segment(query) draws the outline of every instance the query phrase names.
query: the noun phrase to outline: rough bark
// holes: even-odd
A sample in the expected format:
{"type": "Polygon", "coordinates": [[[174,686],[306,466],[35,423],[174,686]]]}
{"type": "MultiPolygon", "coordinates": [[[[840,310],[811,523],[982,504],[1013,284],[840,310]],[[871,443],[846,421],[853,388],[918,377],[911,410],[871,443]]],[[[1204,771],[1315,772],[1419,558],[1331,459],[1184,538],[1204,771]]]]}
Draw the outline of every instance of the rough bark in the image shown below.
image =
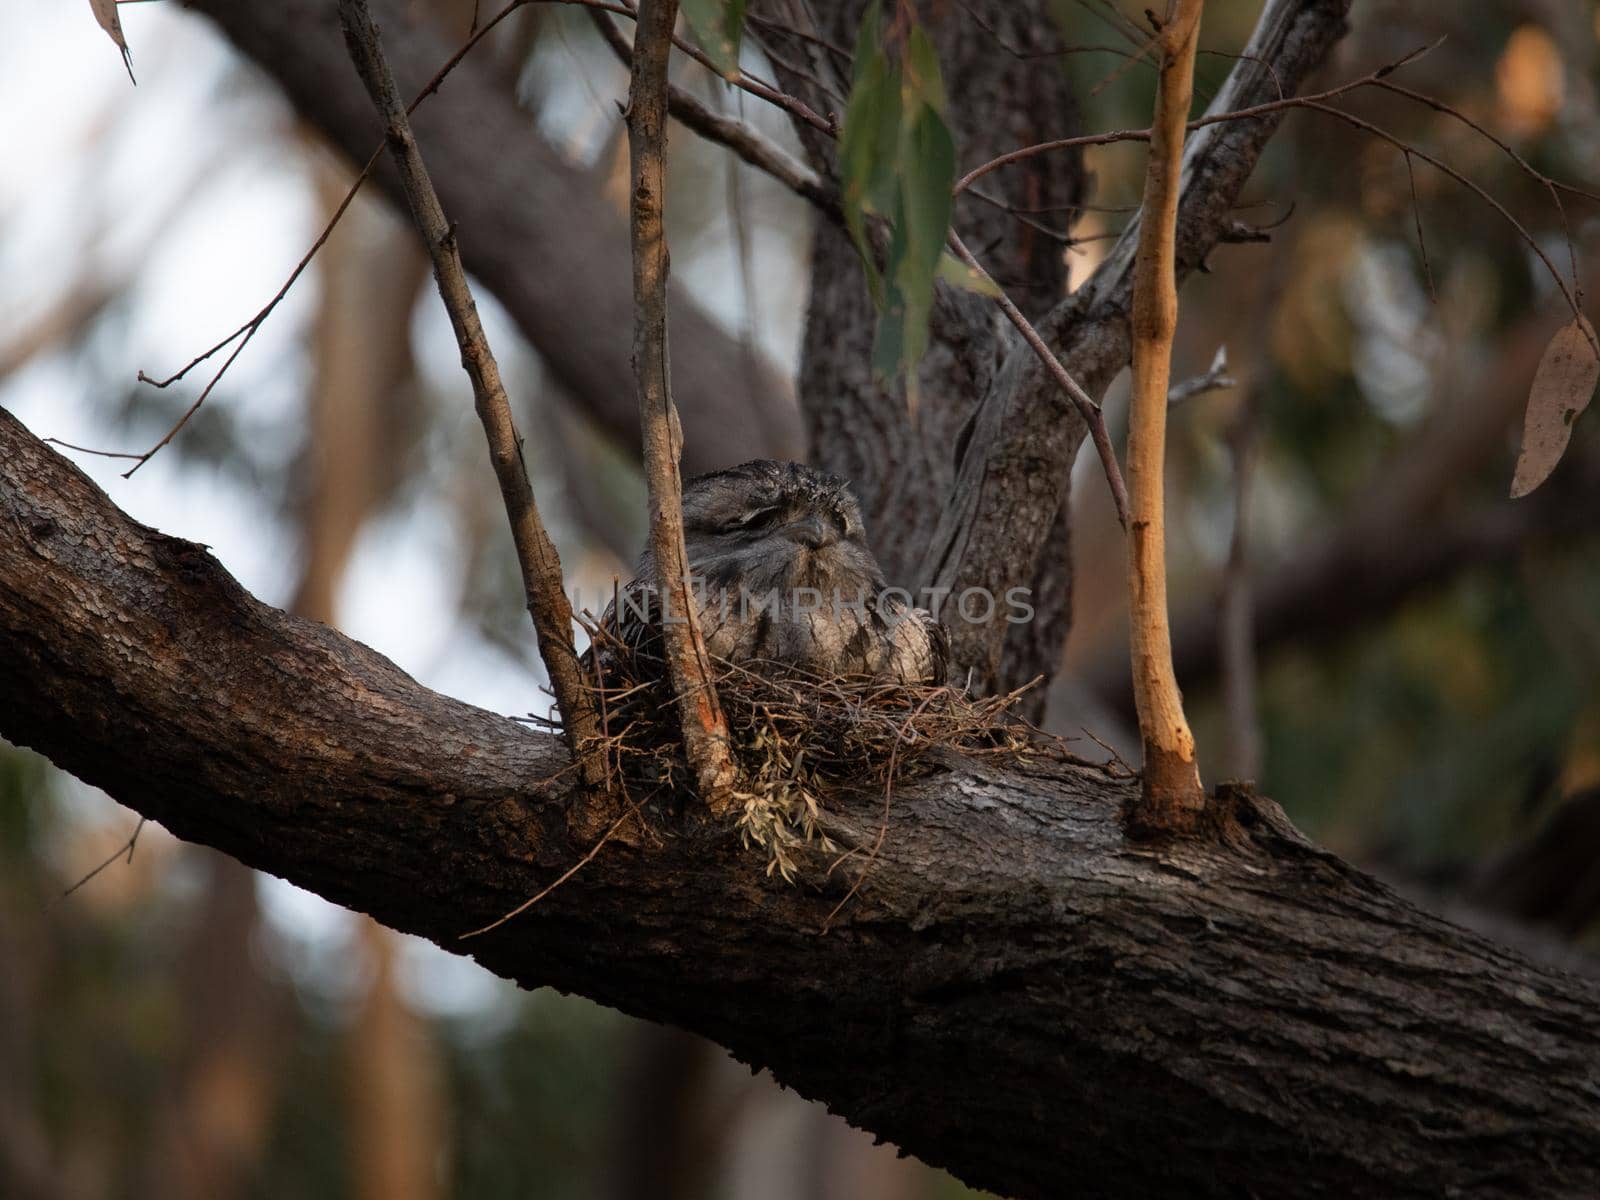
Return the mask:
{"type": "MultiPolygon", "coordinates": [[[[533,115],[516,104],[514,82],[482,55],[470,55],[413,117],[415,133],[447,212],[455,223],[467,269],[504,303],[566,394],[579,399],[598,423],[629,446],[638,443],[638,422],[628,358],[632,320],[626,229],[621,216],[599,201],[592,176],[538,136],[533,115]]],[[[347,60],[333,4],[302,0],[257,4],[225,0],[194,0],[193,7],[215,21],[238,49],[271,75],[300,114],[354,161],[364,162],[382,137],[382,126],[347,60]]],[[[788,383],[764,366],[760,394],[751,396],[738,342],[679,290],[673,299],[677,375],[686,431],[685,466],[692,474],[760,456],[798,457],[804,442],[788,383]]],[[[401,92],[409,99],[459,46],[461,38],[446,37],[424,9],[395,0],[371,0],[401,92]]],[[[404,209],[400,180],[386,164],[377,182],[404,209]]]]}
{"type": "MultiPolygon", "coordinates": [[[[1444,923],[1299,838],[1271,803],[1238,796],[1236,840],[1149,848],[1125,841],[1117,817],[1134,786],[1083,768],[1037,762],[1004,767],[956,759],[896,790],[881,854],[831,934],[817,932],[867,856],[785,886],[721,824],[657,815],[624,833],[524,917],[469,943],[458,937],[537,892],[587,851],[558,740],[423,689],[379,655],[327,629],[255,602],[199,547],[132,523],[81,473],[0,412],[0,731],[173,830],[454,950],[525,986],[551,985],[709,1036],[859,1124],[977,1185],[1018,1196],[1441,1196],[1594,1195],[1600,1188],[1600,1013],[1593,987],[1444,923]]],[[[876,836],[882,797],[839,795],[828,818],[835,837],[858,845],[876,836]]]]}

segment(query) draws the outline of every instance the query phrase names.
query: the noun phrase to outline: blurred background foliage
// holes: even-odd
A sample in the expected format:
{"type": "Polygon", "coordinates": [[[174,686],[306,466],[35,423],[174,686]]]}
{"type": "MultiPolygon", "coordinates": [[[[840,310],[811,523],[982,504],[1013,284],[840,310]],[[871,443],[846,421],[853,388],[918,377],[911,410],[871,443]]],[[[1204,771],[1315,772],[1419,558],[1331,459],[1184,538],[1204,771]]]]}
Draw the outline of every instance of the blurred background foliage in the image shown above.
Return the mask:
{"type": "MultiPolygon", "coordinates": [[[[1600,827],[1575,808],[1600,788],[1600,436],[1590,415],[1545,493],[1514,507],[1505,500],[1527,386],[1543,345],[1566,317],[1547,273],[1501,217],[1429,166],[1317,113],[1291,114],[1255,174],[1240,220],[1274,226],[1269,243],[1222,247],[1185,289],[1176,376],[1199,374],[1224,345],[1239,385],[1185,402],[1172,419],[1173,582],[1181,669],[1208,776],[1252,775],[1317,839],[1439,902],[1493,905],[1592,943],[1600,827]],[[1253,580],[1255,665],[1214,652],[1220,599],[1230,581],[1253,580]]],[[[897,1156],[699,1041],[551,993],[524,994],[474,967],[145,827],[135,846],[67,897],[62,892],[127,845],[136,818],[23,750],[0,749],[0,1196],[120,1197],[954,1197],[968,1193],[947,1176],[897,1156]]],[[[373,644],[430,685],[507,713],[545,708],[514,569],[453,346],[411,237],[378,202],[363,201],[184,433],[129,482],[106,459],[79,459],[138,518],[209,545],[252,590],[373,644]]],[[[0,122],[12,167],[0,184],[0,401],[40,433],[96,448],[143,449],[162,435],[194,395],[131,382],[178,366],[270,297],[340,195],[350,172],[207,24],[166,3],[122,10],[141,84],[133,93],[84,5],[13,0],[0,57],[0,122]]],[[[1318,78],[1329,87],[1443,37],[1402,79],[1491,129],[1542,171],[1591,188],[1600,154],[1600,10],[1588,0],[1495,0],[1468,6],[1357,0],[1350,35],[1318,78]]],[[[811,219],[799,200],[681,131],[672,142],[674,267],[750,353],[794,372],[806,292],[811,219]]],[[[599,432],[492,301],[479,296],[526,431],[534,480],[579,594],[598,607],[642,532],[642,489],[630,451],[599,432]]],[[[626,148],[615,112],[626,78],[579,12],[531,9],[491,41],[536,130],[592,174],[595,203],[624,208],[626,148]]],[[[1074,625],[1051,719],[1127,749],[1119,536],[1095,466],[1078,464],[1074,625]]],[[[1596,205],[1570,195],[1561,214],[1545,188],[1450,114],[1363,91],[1347,107],[1468,174],[1500,200],[1557,263],[1589,283],[1599,230],[1596,205]]],[[[1126,63],[1134,3],[1059,0],[1062,41],[1113,50],[1064,56],[1093,130],[1145,125],[1154,88],[1149,67],[1126,63]]],[[[1080,283],[1137,201],[1144,149],[1123,144],[1089,151],[1095,191],[1066,252],[1080,283]]],[[[1253,25],[1259,0],[1211,0],[1197,90],[1209,99],[1253,25]]],[[[679,81],[795,146],[782,120],[684,64],[679,81]]],[[[435,0],[440,19],[464,24],[471,5],[435,0]]]]}

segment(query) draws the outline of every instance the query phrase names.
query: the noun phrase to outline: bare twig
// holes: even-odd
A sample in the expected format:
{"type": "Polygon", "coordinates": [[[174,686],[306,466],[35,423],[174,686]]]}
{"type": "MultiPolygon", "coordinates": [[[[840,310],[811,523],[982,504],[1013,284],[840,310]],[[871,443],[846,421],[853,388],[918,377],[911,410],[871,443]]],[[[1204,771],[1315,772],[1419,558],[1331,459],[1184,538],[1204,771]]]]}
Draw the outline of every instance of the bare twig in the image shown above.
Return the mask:
{"type": "Polygon", "coordinates": [[[1132,672],[1144,759],[1140,799],[1129,813],[1129,826],[1142,832],[1176,833],[1193,831],[1204,808],[1193,739],[1184,712],[1173,666],[1166,590],[1163,470],[1172,344],[1177,322],[1176,263],[1176,224],[1186,115],[1191,104],[1194,61],[1204,0],[1179,0],[1176,15],[1161,31],[1161,61],[1138,247],[1135,261],[1132,314],[1132,376],[1127,453],[1132,490],[1133,519],[1128,540],[1128,571],[1132,672]]]}
{"type": "Polygon", "coordinates": [[[1031,51],[1019,47],[1006,38],[991,22],[964,0],[957,0],[957,6],[1011,57],[1021,61],[1052,58],[1091,53],[1109,53],[1125,58],[1130,56],[1130,51],[1125,47],[1100,44],[1076,44],[1062,46],[1056,49],[1031,51]]]}
{"type": "Polygon", "coordinates": [[[1431,301],[1436,305],[1438,298],[1426,244],[1422,222],[1421,210],[1416,188],[1414,165],[1411,152],[1403,149],[1402,155],[1406,170],[1419,251],[1428,293],[1431,301]]]}
{"type": "Polygon", "coordinates": [[[603,766],[590,745],[598,732],[591,699],[585,688],[573,641],[571,608],[564,591],[560,558],[542,522],[521,453],[521,440],[462,265],[458,243],[428,175],[365,0],[339,0],[339,15],[353,62],[386,125],[386,136],[419,232],[433,262],[435,276],[473,389],[475,406],[489,445],[490,455],[513,534],[527,605],[538,635],[539,648],[560,707],[566,737],[586,783],[596,787],[603,782],[603,766]]]}
{"type": "MultiPolygon", "coordinates": [[[[834,122],[818,114],[798,97],[783,91],[771,83],[758,79],[745,70],[728,83],[769,102],[823,133],[834,137],[837,132],[834,122]]],[[[672,35],[671,44],[719,78],[723,73],[701,49],[685,39],[672,35]]],[[[643,4],[636,7],[624,7],[625,15],[635,16],[636,22],[642,21],[643,4]]]]}
{"type": "Polygon", "coordinates": [[[467,940],[492,931],[532,908],[570,879],[596,858],[601,850],[628,820],[636,816],[640,806],[636,804],[631,806],[616,818],[585,854],[561,875],[529,899],[488,924],[460,935],[460,940],[467,940]]]}
{"type": "MultiPolygon", "coordinates": [[[[1128,495],[1104,419],[1103,410],[1072,377],[1058,357],[1053,353],[1032,324],[1002,290],[997,287],[996,303],[1070,399],[1087,426],[1099,457],[1124,530],[1129,528],[1130,513],[1128,495]]],[[[946,239],[952,251],[971,269],[992,283],[992,279],[953,229],[946,239]]]]}
{"type": "Polygon", "coordinates": [[[1221,345],[1218,349],[1209,367],[1203,374],[1183,381],[1170,387],[1167,396],[1168,408],[1175,407],[1199,396],[1215,391],[1230,389],[1237,386],[1237,380],[1230,376],[1226,345],[1221,345]]]}
{"type": "MultiPolygon", "coordinates": [[[[684,89],[668,83],[668,106],[670,115],[698,134],[731,150],[747,163],[764,172],[815,206],[835,224],[843,225],[842,208],[837,190],[746,122],[713,110],[684,89]]],[[[632,68],[632,47],[607,11],[590,9],[591,17],[598,31],[622,63],[632,68]]]]}
{"type": "Polygon", "coordinates": [[[120,859],[125,859],[127,863],[131,864],[137,841],[148,818],[141,817],[127,841],[103,861],[62,892],[52,903],[56,903],[67,898],[85,885],[111,865],[120,859]]]}
{"type": "MultiPolygon", "coordinates": [[[[195,357],[176,372],[159,380],[140,370],[138,381],[163,389],[184,378],[193,369],[237,341],[235,347],[188,408],[159,441],[144,453],[110,452],[75,446],[71,448],[96,455],[136,460],[123,477],[129,477],[176,437],[207,399],[223,377],[310,264],[330,236],[383,153],[382,142],[373,151],[332,216],[280,288],[262,308],[236,330],[195,357]]],[[[451,55],[405,109],[408,115],[437,90],[442,81],[483,38],[513,12],[532,2],[573,4],[632,16],[631,10],[609,0],[511,0],[497,14],[479,28],[451,55]]]]}
{"type": "Polygon", "coordinates": [[[732,785],[735,773],[729,750],[728,735],[689,587],[689,571],[684,540],[679,469],[681,434],[670,388],[667,318],[668,251],[664,226],[667,71],[678,0],[643,0],[639,8],[627,118],[631,159],[630,221],[633,255],[635,329],[633,348],[650,510],[651,537],[663,610],[661,626],[669,674],[677,701],[686,754],[703,800],[719,816],[733,809],[732,785]]]}
{"type": "MultiPolygon", "coordinates": [[[[1322,92],[1303,97],[1288,97],[1222,113],[1210,114],[1186,123],[1186,130],[1190,132],[1212,124],[1257,118],[1295,107],[1314,107],[1316,103],[1328,100],[1366,86],[1376,86],[1390,73],[1414,62],[1437,46],[1437,42],[1415,50],[1405,56],[1366,75],[1322,92]]],[[[958,180],[953,189],[957,195],[994,170],[1039,154],[1065,149],[1127,141],[1150,141],[1153,130],[1147,129],[1123,130],[1053,140],[1019,148],[981,164],[958,180]]]]}
{"type": "MultiPolygon", "coordinates": [[[[1436,168],[1472,192],[1489,205],[1509,224],[1523,242],[1543,264],[1575,317],[1583,315],[1577,295],[1536,238],[1492,194],[1446,162],[1414,146],[1379,126],[1342,109],[1309,99],[1304,107],[1329,115],[1379,138],[1407,155],[1416,157],[1436,168]]],[[[1585,334],[1596,354],[1600,356],[1600,343],[1593,332],[1586,329],[1585,334]]],[[[1529,171],[1537,180],[1543,178],[1530,167],[1529,171]]]]}

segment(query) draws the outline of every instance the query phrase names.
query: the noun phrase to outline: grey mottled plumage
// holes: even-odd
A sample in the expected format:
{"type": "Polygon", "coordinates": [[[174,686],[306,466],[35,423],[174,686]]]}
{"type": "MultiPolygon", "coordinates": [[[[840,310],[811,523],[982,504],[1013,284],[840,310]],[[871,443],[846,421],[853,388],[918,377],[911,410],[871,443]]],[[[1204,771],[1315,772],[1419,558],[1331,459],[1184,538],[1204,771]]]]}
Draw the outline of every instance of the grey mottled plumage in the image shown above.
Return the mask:
{"type": "MultiPolygon", "coordinates": [[[[683,491],[685,541],[702,633],[712,656],[743,663],[773,662],[798,667],[822,676],[855,675],[914,683],[943,683],[947,666],[947,641],[943,630],[925,610],[911,607],[903,593],[887,592],[882,572],[866,541],[859,507],[845,480],[798,463],[758,460],[688,480],[683,491]]],[[[654,557],[647,546],[625,591],[602,620],[631,644],[644,634],[654,613],[654,557]]]]}

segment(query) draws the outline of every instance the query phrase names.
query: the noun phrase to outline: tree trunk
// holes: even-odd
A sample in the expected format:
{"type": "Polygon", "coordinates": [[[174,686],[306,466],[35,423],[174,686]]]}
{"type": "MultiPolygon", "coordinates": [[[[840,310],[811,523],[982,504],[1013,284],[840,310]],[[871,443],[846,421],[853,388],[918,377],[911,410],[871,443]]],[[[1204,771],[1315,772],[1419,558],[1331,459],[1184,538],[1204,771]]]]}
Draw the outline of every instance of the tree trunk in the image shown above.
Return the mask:
{"type": "MultiPolygon", "coordinates": [[[[896,788],[879,857],[814,862],[796,886],[782,884],[724,825],[651,813],[523,917],[468,943],[459,935],[509,910],[565,872],[590,848],[558,740],[423,689],[380,656],[326,628],[255,602],[199,547],[130,522],[77,470],[0,412],[0,731],[173,830],[461,953],[526,986],[551,985],[704,1034],[850,1119],[976,1185],[1018,1196],[1500,1196],[1600,1194],[1600,1013],[1593,988],[1432,917],[1298,836],[1270,802],[1234,794],[1235,837],[1148,848],[1124,840],[1119,815],[1135,785],[1088,768],[1036,759],[1005,765],[954,758],[896,788]],[[867,880],[826,936],[819,928],[864,869],[867,880]]],[[[832,797],[829,832],[847,846],[871,843],[884,810],[881,795],[832,797]]]]}

